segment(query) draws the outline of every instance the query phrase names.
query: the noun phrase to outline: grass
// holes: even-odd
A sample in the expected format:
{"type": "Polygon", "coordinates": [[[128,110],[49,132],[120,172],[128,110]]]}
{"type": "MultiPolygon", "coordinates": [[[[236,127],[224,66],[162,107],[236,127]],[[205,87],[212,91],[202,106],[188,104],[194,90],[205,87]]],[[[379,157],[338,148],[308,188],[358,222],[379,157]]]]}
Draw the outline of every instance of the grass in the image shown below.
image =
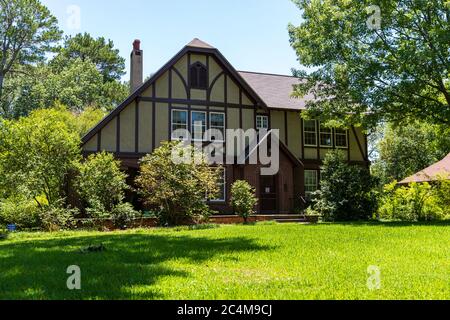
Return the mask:
{"type": "Polygon", "coordinates": [[[305,225],[287,224],[258,224],[247,226],[227,226],[194,230],[186,228],[172,229],[138,230],[110,233],[87,232],[41,233],[18,233],[0,241],[0,299],[289,299],[450,299],[450,225],[364,224],[305,225]],[[66,287],[66,268],[71,265],[80,265],[82,291],[69,291],[66,287]],[[367,286],[367,269],[371,264],[381,269],[381,290],[370,291],[367,286]],[[82,254],[80,248],[101,243],[106,246],[107,251],[82,254]]]}

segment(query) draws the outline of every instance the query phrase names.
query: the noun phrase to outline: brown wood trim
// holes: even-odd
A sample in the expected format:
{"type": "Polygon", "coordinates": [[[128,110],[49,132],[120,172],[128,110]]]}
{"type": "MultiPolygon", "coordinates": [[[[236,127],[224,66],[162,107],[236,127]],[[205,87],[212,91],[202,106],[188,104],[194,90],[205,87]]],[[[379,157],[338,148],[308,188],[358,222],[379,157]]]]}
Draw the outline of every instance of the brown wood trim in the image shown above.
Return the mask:
{"type": "Polygon", "coordinates": [[[363,159],[365,160],[363,161],[367,161],[368,160],[366,156],[365,157],[364,152],[360,141],[357,135],[357,134],[356,130],[354,126],[351,126],[353,134],[354,134],[355,138],[355,139],[357,143],[363,159]]]}
{"type": "Polygon", "coordinates": [[[285,120],[284,118],[285,130],[285,143],[287,147],[288,145],[288,140],[289,142],[288,137],[288,115],[287,111],[284,112],[284,116],[285,120]]]}
{"type": "Polygon", "coordinates": [[[305,154],[304,135],[304,123],[303,119],[301,115],[302,112],[300,112],[300,118],[301,136],[301,155],[303,160],[305,158],[305,154]]]}
{"type": "Polygon", "coordinates": [[[178,77],[179,77],[182,82],[186,92],[186,97],[190,96],[189,95],[189,89],[185,79],[184,79],[182,75],[176,67],[173,67],[172,69],[178,77]]]}
{"type": "Polygon", "coordinates": [[[119,113],[116,118],[116,152],[119,153],[120,153],[120,130],[121,125],[120,120],[120,113],[119,113]]]}
{"type": "Polygon", "coordinates": [[[213,80],[207,91],[207,101],[209,102],[211,99],[211,94],[212,90],[214,87],[216,83],[220,78],[221,76],[225,76],[225,72],[220,72],[213,80]]]}
{"type": "MultiPolygon", "coordinates": [[[[168,117],[169,121],[168,126],[169,131],[168,129],[167,138],[169,142],[171,139],[171,125],[172,121],[171,117],[172,103],[172,69],[169,69],[169,74],[168,81],[169,91],[168,93],[170,102],[169,103],[169,113],[168,117]]],[[[190,73],[189,70],[188,68],[188,73],[190,73]]]]}
{"type": "Polygon", "coordinates": [[[191,57],[191,53],[188,53],[187,56],[187,72],[188,84],[187,82],[188,90],[188,95],[187,97],[189,101],[191,98],[191,88],[190,75],[191,57]]]}
{"type": "Polygon", "coordinates": [[[243,129],[243,116],[242,99],[242,90],[243,89],[239,88],[239,106],[240,104],[239,113],[239,124],[241,129],[243,129]]]}

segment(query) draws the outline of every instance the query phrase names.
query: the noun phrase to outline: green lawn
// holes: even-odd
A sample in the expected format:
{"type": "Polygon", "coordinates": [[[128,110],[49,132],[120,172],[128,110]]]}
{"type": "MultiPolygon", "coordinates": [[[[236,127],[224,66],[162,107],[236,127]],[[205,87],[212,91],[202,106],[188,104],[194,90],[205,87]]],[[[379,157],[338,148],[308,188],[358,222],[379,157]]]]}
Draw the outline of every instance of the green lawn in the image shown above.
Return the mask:
{"type": "Polygon", "coordinates": [[[297,225],[260,224],[251,226],[224,226],[219,228],[200,230],[175,229],[139,230],[112,233],[72,232],[51,234],[39,233],[14,234],[6,240],[0,240],[0,299],[450,299],[450,224],[426,225],[377,224],[297,225]],[[69,291],[66,287],[66,270],[69,265],[77,265],[81,267],[82,291],[69,291]],[[367,269],[372,264],[381,269],[381,290],[371,291],[367,288],[367,269]],[[108,248],[105,252],[82,254],[79,249],[90,244],[102,243],[108,248]]]}

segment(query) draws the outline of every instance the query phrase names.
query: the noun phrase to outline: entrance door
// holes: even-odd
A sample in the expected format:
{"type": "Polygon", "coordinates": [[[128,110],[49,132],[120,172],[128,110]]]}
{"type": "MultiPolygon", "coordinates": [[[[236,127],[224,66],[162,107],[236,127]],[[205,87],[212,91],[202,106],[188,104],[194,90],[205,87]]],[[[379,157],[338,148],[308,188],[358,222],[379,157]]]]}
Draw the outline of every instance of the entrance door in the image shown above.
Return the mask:
{"type": "Polygon", "coordinates": [[[261,193],[260,200],[261,212],[266,214],[270,213],[275,214],[277,210],[277,185],[276,181],[277,176],[260,176],[260,184],[261,190],[260,195],[261,193]]]}

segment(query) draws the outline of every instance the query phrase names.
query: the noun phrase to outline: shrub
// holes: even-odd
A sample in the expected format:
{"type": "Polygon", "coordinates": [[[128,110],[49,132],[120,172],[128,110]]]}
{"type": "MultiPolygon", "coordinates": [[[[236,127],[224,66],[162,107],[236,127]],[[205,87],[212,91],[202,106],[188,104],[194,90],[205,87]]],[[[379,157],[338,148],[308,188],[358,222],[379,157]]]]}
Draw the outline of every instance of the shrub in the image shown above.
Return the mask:
{"type": "Polygon", "coordinates": [[[377,198],[374,189],[376,185],[376,181],[370,174],[369,170],[360,166],[348,164],[342,151],[330,151],[325,158],[321,176],[321,189],[314,194],[312,207],[309,212],[321,215],[325,221],[341,221],[364,220],[371,218],[376,211],[377,205],[377,198]]]}
{"type": "Polygon", "coordinates": [[[113,210],[114,206],[119,205],[123,200],[125,196],[125,190],[129,188],[126,182],[126,174],[120,170],[120,162],[114,159],[114,155],[104,152],[87,157],[89,158],[78,166],[79,173],[75,180],[75,185],[81,198],[87,208],[87,213],[93,218],[103,218],[107,217],[109,212],[113,210]]]}
{"type": "Polygon", "coordinates": [[[441,192],[438,186],[433,187],[428,183],[413,183],[408,186],[397,187],[397,181],[394,182],[384,187],[384,194],[380,201],[379,216],[382,219],[408,221],[427,221],[443,219],[445,216],[445,206],[443,206],[438,194],[441,192]]]}
{"type": "Polygon", "coordinates": [[[139,212],[135,211],[133,207],[130,203],[120,203],[112,209],[111,214],[111,218],[113,222],[115,227],[122,229],[125,229],[131,227],[134,220],[140,216],[139,212]]]}
{"type": "Polygon", "coordinates": [[[244,218],[245,223],[249,222],[248,221],[248,217],[254,213],[254,208],[258,201],[255,195],[255,190],[247,181],[239,180],[234,182],[231,189],[231,205],[234,209],[236,214],[244,218]]]}
{"type": "Polygon", "coordinates": [[[191,146],[184,146],[178,142],[165,142],[150,155],[144,157],[141,161],[141,171],[136,180],[141,195],[146,205],[160,212],[159,217],[161,225],[177,225],[192,220],[197,216],[208,216],[211,212],[205,200],[206,196],[214,197],[217,196],[218,190],[217,182],[219,178],[220,167],[211,168],[206,158],[202,153],[197,151],[191,146]],[[178,161],[185,157],[187,161],[178,161]]]}
{"type": "Polygon", "coordinates": [[[39,226],[39,209],[36,202],[34,200],[30,200],[17,196],[16,197],[12,197],[0,202],[0,225],[16,224],[19,229],[30,228],[35,228],[39,226]]]}
{"type": "Polygon", "coordinates": [[[40,211],[39,215],[41,222],[42,228],[47,231],[52,232],[63,230],[69,230],[75,227],[76,223],[74,217],[79,214],[78,209],[69,208],[65,208],[57,206],[50,206],[40,211]]]}

